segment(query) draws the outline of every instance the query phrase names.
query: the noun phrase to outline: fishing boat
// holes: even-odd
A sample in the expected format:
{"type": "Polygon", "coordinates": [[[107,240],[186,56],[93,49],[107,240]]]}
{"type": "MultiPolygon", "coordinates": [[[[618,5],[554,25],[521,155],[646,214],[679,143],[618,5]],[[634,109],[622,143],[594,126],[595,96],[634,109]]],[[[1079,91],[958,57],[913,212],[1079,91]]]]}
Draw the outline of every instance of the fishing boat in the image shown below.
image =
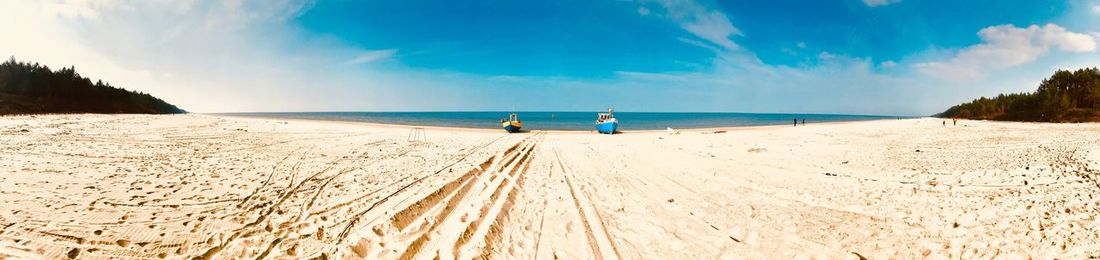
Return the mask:
{"type": "Polygon", "coordinates": [[[614,134],[617,130],[618,126],[618,122],[616,118],[614,118],[613,109],[609,108],[607,113],[599,113],[598,118],[596,122],[595,128],[599,133],[606,134],[614,134]]]}
{"type": "Polygon", "coordinates": [[[501,119],[501,123],[503,127],[507,132],[512,133],[519,132],[522,126],[522,120],[521,122],[515,112],[510,114],[508,119],[501,119]]]}

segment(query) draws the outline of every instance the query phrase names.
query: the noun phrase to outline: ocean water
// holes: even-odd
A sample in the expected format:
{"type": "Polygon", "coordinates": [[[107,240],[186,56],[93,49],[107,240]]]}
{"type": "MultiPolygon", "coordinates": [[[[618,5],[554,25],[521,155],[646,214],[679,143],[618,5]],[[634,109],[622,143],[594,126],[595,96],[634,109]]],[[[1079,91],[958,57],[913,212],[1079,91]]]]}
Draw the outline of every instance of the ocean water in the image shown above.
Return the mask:
{"type": "MultiPolygon", "coordinates": [[[[794,119],[805,119],[807,124],[829,122],[888,119],[901,118],[894,116],[841,115],[827,114],[776,114],[754,113],[704,113],[654,112],[615,112],[615,117],[620,121],[620,131],[641,130],[657,130],[669,127],[678,129],[773,125],[792,125],[794,119]]],[[[500,119],[508,117],[509,112],[266,112],[264,113],[223,113],[218,115],[294,119],[327,120],[409,125],[501,129],[500,119]]],[[[517,112],[525,130],[592,130],[597,116],[598,112],[517,112]]]]}

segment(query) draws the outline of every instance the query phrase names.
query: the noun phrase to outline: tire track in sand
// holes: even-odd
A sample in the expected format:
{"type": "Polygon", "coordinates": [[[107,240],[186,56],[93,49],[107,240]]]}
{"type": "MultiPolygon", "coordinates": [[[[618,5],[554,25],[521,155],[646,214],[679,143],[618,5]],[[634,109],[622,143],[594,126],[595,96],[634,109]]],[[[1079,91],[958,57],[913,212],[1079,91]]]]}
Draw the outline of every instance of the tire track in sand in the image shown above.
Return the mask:
{"type": "Polygon", "coordinates": [[[577,177],[562,163],[560,153],[555,147],[554,152],[556,161],[563,174],[574,202],[574,204],[580,214],[580,217],[586,229],[586,234],[593,253],[596,259],[620,259],[620,254],[617,248],[610,238],[610,236],[606,229],[602,218],[591,203],[587,196],[580,192],[573,180],[577,177]]]}
{"type": "Polygon", "coordinates": [[[360,239],[351,249],[359,257],[376,258],[426,259],[437,258],[469,258],[479,256],[494,239],[492,229],[499,229],[501,220],[514,198],[518,180],[523,174],[532,158],[532,152],[542,134],[536,134],[517,143],[502,153],[492,157],[466,173],[454,179],[435,191],[395,214],[388,221],[374,226],[374,237],[360,239]],[[380,248],[373,244],[385,244],[380,248]]]}
{"type": "MultiPolygon", "coordinates": [[[[438,170],[430,174],[427,174],[408,183],[402,186],[395,191],[384,197],[372,203],[363,210],[351,216],[345,221],[339,223],[348,222],[339,234],[337,241],[344,241],[357,224],[362,221],[365,215],[381,205],[387,202],[392,198],[430,177],[435,176],[444,171],[451,168],[455,165],[464,161],[470,156],[493,143],[508,135],[503,135],[485,143],[472,148],[466,153],[461,155],[458,159],[447,165],[445,165],[438,170]]],[[[349,203],[357,201],[367,197],[363,196],[359,198],[348,202],[349,203]]],[[[381,190],[377,190],[369,193],[373,194],[381,190]]],[[[324,210],[326,211],[331,210],[331,208],[324,210]]],[[[373,220],[367,223],[373,223],[373,220]]],[[[340,249],[338,246],[336,249],[340,249]]]]}
{"type": "MultiPolygon", "coordinates": [[[[258,229],[273,213],[278,210],[294,196],[300,193],[323,189],[330,182],[321,180],[323,175],[334,170],[341,165],[348,164],[331,176],[324,177],[327,179],[336,178],[346,173],[389,157],[378,158],[367,163],[355,164],[365,159],[365,151],[356,156],[338,158],[326,164],[324,168],[311,174],[301,181],[295,182],[293,176],[285,189],[275,191],[279,193],[270,200],[253,208],[261,210],[260,214],[252,221],[232,231],[227,238],[209,248],[200,257],[204,259],[209,259],[215,256],[238,238],[256,235],[262,232],[258,229]],[[302,188],[309,185],[313,185],[309,188],[302,188]]],[[[274,233],[275,238],[260,254],[261,258],[269,253],[271,249],[285,240],[284,236],[289,229],[279,228],[277,232],[273,232],[269,222],[262,230],[268,233],[274,233]]],[[[288,223],[296,223],[303,215],[299,215],[292,218],[288,223]]],[[[408,150],[400,152],[397,156],[404,154],[408,150]]],[[[297,165],[293,171],[297,176],[297,165]]],[[[214,237],[210,237],[209,241],[214,241],[214,237]]]]}
{"type": "Polygon", "coordinates": [[[502,169],[499,173],[509,172],[499,178],[505,178],[505,184],[499,186],[490,197],[490,204],[484,205],[482,209],[483,213],[479,221],[468,227],[455,246],[459,258],[472,258],[476,256],[488,257],[488,253],[494,252],[493,245],[499,242],[505,219],[508,212],[514,204],[517,191],[522,187],[524,176],[534,157],[534,151],[542,136],[536,136],[534,142],[530,144],[518,159],[514,159],[509,170],[502,169]]]}

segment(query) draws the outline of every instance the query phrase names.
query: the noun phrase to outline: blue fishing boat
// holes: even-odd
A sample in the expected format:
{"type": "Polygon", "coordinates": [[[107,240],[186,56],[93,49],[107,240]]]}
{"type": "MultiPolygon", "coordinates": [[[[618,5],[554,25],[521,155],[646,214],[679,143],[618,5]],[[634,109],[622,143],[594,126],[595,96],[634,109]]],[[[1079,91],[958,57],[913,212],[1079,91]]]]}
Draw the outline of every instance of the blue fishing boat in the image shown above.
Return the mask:
{"type": "Polygon", "coordinates": [[[596,122],[595,128],[599,133],[606,134],[613,134],[617,131],[618,127],[618,122],[616,118],[614,118],[613,109],[609,108],[607,113],[599,113],[598,118],[596,122]]]}
{"type": "Polygon", "coordinates": [[[511,113],[508,119],[501,119],[501,123],[503,127],[507,132],[512,133],[519,132],[522,127],[522,121],[520,121],[515,113],[511,113]]]}

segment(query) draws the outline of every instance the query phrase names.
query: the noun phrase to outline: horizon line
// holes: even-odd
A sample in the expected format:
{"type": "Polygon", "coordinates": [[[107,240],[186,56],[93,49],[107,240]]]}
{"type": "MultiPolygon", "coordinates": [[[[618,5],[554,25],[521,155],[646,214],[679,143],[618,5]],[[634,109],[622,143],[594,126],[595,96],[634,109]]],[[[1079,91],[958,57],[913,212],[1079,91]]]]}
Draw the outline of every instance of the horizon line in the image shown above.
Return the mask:
{"type": "MultiPolygon", "coordinates": [[[[559,111],[521,110],[514,110],[510,111],[502,110],[464,110],[434,111],[430,110],[410,111],[389,110],[373,111],[348,111],[256,111],[234,112],[188,112],[195,114],[241,114],[274,113],[599,113],[603,111],[588,111],[590,110],[578,111],[565,110],[559,111]]],[[[908,118],[931,117],[935,115],[893,115],[871,114],[820,113],[775,112],[749,112],[711,111],[707,112],[699,111],[617,111],[617,113],[662,113],[667,114],[686,113],[709,114],[764,114],[787,115],[833,115],[856,116],[889,117],[904,117],[908,118]]]]}

